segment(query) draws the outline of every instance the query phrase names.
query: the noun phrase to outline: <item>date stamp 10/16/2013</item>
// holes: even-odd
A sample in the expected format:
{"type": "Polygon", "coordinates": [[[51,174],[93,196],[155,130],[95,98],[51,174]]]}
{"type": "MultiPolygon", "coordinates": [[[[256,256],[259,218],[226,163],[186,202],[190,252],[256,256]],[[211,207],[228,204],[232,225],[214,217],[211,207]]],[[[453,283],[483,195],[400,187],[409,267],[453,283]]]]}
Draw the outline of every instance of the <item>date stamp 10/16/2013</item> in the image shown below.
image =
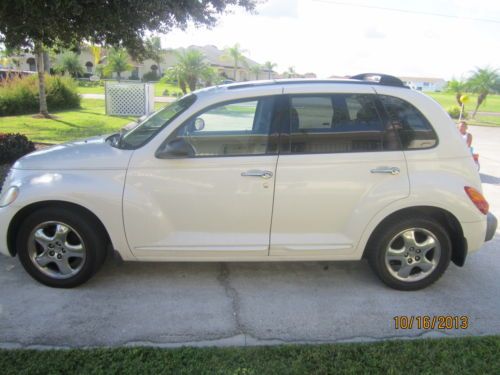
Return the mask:
{"type": "Polygon", "coordinates": [[[437,315],[433,316],[423,315],[407,316],[405,315],[393,316],[394,326],[395,330],[406,330],[417,329],[432,330],[436,329],[443,330],[465,330],[469,328],[469,317],[465,315],[437,315]]]}

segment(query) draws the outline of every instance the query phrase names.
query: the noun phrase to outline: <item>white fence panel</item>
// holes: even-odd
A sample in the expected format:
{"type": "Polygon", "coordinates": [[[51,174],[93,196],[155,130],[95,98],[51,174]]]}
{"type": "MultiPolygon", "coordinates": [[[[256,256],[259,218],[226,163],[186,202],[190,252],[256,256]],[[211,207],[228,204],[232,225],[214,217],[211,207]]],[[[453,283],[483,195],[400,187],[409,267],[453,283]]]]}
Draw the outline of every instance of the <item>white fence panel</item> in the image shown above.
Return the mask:
{"type": "Polygon", "coordinates": [[[105,82],[106,114],[110,115],[131,116],[142,116],[154,112],[154,85],[145,83],[119,82],[105,82]]]}

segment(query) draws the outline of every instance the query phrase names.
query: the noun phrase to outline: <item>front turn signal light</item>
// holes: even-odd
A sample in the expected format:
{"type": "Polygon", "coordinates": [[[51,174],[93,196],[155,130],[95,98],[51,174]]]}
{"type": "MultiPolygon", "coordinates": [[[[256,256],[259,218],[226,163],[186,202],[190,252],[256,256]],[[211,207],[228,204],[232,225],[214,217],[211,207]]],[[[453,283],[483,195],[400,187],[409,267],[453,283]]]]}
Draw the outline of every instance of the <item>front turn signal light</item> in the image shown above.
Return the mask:
{"type": "Polygon", "coordinates": [[[488,203],[482,194],[476,189],[472,187],[466,186],[465,185],[464,189],[470,199],[479,210],[482,213],[486,215],[488,213],[489,209],[489,205],[488,203]]]}
{"type": "Polygon", "coordinates": [[[4,192],[0,195],[0,208],[6,207],[16,200],[19,194],[19,188],[15,186],[11,186],[4,192]]]}

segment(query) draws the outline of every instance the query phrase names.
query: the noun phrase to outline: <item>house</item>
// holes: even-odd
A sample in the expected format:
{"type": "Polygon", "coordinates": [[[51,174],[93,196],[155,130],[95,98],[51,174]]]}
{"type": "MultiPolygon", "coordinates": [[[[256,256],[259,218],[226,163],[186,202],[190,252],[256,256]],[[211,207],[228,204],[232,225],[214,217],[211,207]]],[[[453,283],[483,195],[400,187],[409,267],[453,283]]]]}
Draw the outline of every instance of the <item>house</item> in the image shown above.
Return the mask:
{"type": "MultiPolygon", "coordinates": [[[[252,67],[261,65],[248,57],[244,57],[243,61],[239,61],[235,73],[234,64],[231,58],[227,57],[225,52],[212,45],[204,46],[191,46],[187,48],[171,49],[164,50],[163,62],[158,64],[152,60],[148,59],[141,61],[130,61],[133,68],[131,71],[122,73],[122,79],[142,79],[145,74],[149,72],[154,72],[157,76],[161,76],[163,72],[177,63],[176,52],[184,51],[188,49],[194,49],[199,51],[204,54],[209,65],[215,68],[221,76],[230,79],[237,81],[245,81],[259,79],[277,78],[277,72],[266,70],[263,66],[257,75],[251,71],[252,67]]],[[[83,46],[78,53],[80,62],[84,69],[85,75],[92,75],[96,73],[96,68],[92,54],[87,46],[83,46]]],[[[16,57],[16,60],[20,63],[18,67],[11,67],[17,70],[30,71],[36,71],[36,63],[35,56],[31,54],[24,54],[16,57]]],[[[107,50],[102,48],[100,64],[105,64],[107,50]]],[[[45,65],[49,67],[48,60],[45,65]]]]}
{"type": "Polygon", "coordinates": [[[441,78],[419,77],[399,77],[404,83],[406,85],[412,89],[420,91],[437,92],[442,91],[446,85],[446,81],[441,78]]]}

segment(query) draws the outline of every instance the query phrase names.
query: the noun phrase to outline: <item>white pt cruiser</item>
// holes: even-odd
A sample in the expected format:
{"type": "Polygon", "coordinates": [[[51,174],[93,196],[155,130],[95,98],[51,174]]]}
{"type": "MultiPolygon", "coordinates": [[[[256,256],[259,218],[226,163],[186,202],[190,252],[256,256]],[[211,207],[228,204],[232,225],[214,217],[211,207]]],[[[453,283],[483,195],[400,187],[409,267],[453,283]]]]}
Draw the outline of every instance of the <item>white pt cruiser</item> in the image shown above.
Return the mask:
{"type": "Polygon", "coordinates": [[[0,198],[0,253],[17,257],[33,279],[53,287],[74,287],[88,280],[101,266],[109,249],[113,249],[126,261],[321,261],[367,259],[380,279],[391,287],[403,290],[416,290],[430,285],[442,275],[451,261],[462,267],[468,253],[475,252],[494,235],[497,225],[481,192],[481,182],[471,155],[446,112],[435,102],[424,95],[406,88],[397,78],[384,75],[359,75],[350,80],[303,80],[263,81],[212,87],[189,94],[149,117],[131,131],[59,145],[27,155],[16,162],[5,181],[0,198]]]}

